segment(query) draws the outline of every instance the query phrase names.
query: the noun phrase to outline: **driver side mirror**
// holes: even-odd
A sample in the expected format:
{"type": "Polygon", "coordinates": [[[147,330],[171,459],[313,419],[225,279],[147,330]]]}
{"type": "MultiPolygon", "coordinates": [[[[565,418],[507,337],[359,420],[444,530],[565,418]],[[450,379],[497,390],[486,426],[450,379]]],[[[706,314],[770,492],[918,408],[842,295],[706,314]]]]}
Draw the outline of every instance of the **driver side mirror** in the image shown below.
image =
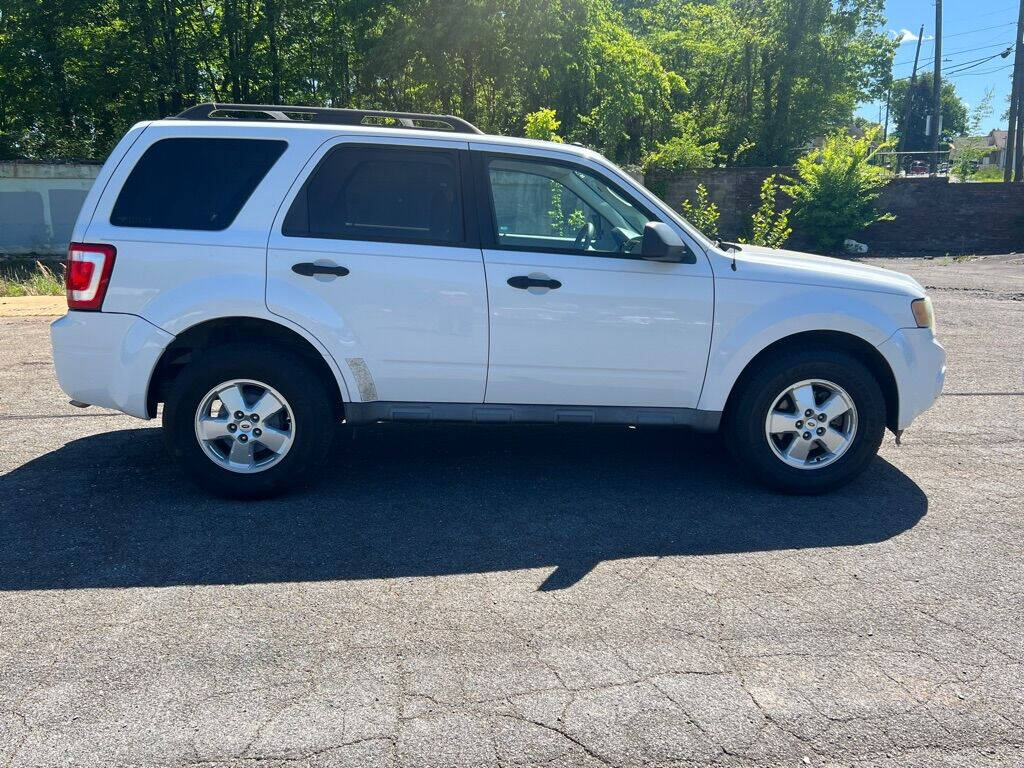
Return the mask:
{"type": "Polygon", "coordinates": [[[674,263],[696,263],[696,257],[673,229],[663,222],[653,221],[646,224],[643,232],[640,253],[641,258],[645,260],[674,263]]]}

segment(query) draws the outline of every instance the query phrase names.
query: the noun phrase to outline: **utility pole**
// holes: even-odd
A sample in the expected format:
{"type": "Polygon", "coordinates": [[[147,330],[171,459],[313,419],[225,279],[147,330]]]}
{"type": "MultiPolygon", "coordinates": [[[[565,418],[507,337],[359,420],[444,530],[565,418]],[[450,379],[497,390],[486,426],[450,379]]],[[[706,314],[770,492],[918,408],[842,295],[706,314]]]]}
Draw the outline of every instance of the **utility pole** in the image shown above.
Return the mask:
{"type": "Polygon", "coordinates": [[[906,136],[909,132],[914,96],[914,88],[916,81],[916,75],[918,67],[919,56],[923,37],[924,25],[922,24],[918,34],[915,56],[912,72],[909,83],[901,130],[897,150],[897,160],[901,167],[903,163],[901,154],[904,150],[906,136]]]}
{"type": "Polygon", "coordinates": [[[933,96],[931,127],[931,149],[929,169],[932,176],[937,172],[938,164],[938,152],[941,121],[941,73],[942,21],[942,0],[935,0],[936,18],[936,27],[934,49],[933,96]]]}
{"type": "MultiPolygon", "coordinates": [[[[892,86],[891,82],[886,95],[885,113],[883,129],[883,142],[887,140],[889,121],[890,104],[892,92],[892,86]]],[[[1021,0],[1023,4],[1024,0],[1021,0]]]]}
{"type": "Polygon", "coordinates": [[[1024,176],[1024,0],[1021,0],[1015,37],[1016,48],[1011,86],[1010,109],[1004,172],[1004,182],[1021,181],[1024,176]]]}
{"type": "Polygon", "coordinates": [[[1015,156],[1016,127],[1018,118],[1018,96],[1019,84],[1017,60],[1019,56],[1015,57],[1014,68],[1011,83],[1009,116],[1005,154],[1004,158],[1003,181],[1007,183],[1013,181],[1013,171],[1015,156]]]}

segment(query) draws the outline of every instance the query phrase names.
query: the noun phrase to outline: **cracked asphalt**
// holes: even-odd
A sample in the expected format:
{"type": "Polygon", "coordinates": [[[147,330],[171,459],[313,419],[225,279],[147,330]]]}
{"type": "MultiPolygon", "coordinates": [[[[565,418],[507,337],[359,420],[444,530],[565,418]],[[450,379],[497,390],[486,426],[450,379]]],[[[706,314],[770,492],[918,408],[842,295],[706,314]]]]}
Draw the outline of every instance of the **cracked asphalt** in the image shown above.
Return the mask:
{"type": "Polygon", "coordinates": [[[891,434],[867,474],[839,493],[814,499],[770,494],[731,467],[716,438],[658,429],[381,426],[340,433],[332,467],[315,486],[280,500],[245,504],[211,500],[187,484],[165,459],[156,424],[68,406],[53,377],[45,318],[0,319],[0,766],[872,766],[883,767],[1024,766],[1024,446],[1020,424],[1024,403],[1024,259],[1019,257],[886,262],[918,277],[932,292],[949,363],[946,393],[895,445],[891,434]]]}

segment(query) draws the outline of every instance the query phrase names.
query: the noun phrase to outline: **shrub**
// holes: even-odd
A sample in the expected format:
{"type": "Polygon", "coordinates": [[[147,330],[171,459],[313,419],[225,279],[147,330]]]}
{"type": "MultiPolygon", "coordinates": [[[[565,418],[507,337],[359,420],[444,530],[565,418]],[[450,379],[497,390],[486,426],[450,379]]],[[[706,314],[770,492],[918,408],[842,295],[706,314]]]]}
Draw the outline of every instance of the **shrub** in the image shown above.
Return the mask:
{"type": "Polygon", "coordinates": [[[718,153],[718,143],[700,144],[692,135],[681,135],[658,144],[656,150],[643,157],[642,167],[645,173],[656,171],[671,173],[700,168],[713,167],[718,153]]]}
{"type": "Polygon", "coordinates": [[[751,227],[752,233],[749,240],[740,237],[740,242],[772,248],[781,248],[792,233],[792,229],[788,225],[789,216],[791,209],[787,208],[777,213],[776,209],[776,192],[775,175],[771,175],[763,181],[760,191],[760,206],[752,216],[751,227]]]}
{"type": "Polygon", "coordinates": [[[797,179],[788,179],[789,183],[780,188],[794,200],[793,219],[799,232],[821,249],[834,251],[844,239],[875,222],[894,218],[890,214],[877,212],[876,202],[888,178],[885,169],[869,164],[877,152],[890,146],[892,142],[875,143],[879,132],[877,128],[868,131],[863,138],[852,137],[841,131],[826,138],[823,148],[813,150],[798,159],[796,165],[797,179]]]}
{"type": "Polygon", "coordinates": [[[524,134],[526,138],[550,141],[561,143],[563,139],[556,133],[562,123],[557,119],[557,112],[553,109],[542,109],[525,115],[525,127],[524,134]]]}
{"type": "Polygon", "coordinates": [[[681,203],[681,212],[688,221],[707,237],[714,240],[718,238],[718,221],[720,213],[716,204],[709,202],[707,190],[703,184],[698,184],[696,191],[696,202],[692,203],[688,198],[681,203]]]}
{"type": "Polygon", "coordinates": [[[644,173],[656,172],[673,173],[700,168],[714,167],[719,154],[719,146],[717,142],[702,142],[698,136],[695,122],[692,117],[684,113],[674,115],[672,123],[673,136],[667,140],[656,144],[655,150],[644,156],[641,162],[644,173]]]}

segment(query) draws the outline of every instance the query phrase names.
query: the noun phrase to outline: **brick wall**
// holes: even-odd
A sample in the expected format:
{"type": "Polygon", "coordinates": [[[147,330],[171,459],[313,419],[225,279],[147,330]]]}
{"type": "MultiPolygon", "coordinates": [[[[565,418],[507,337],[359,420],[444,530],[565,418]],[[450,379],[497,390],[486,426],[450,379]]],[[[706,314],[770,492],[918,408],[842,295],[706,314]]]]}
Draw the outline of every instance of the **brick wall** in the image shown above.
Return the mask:
{"type": "MultiPolygon", "coordinates": [[[[959,254],[1024,252],[1024,184],[976,183],[949,183],[946,178],[895,178],[885,188],[879,200],[879,209],[896,215],[895,221],[877,223],[851,237],[869,245],[872,253],[913,254],[959,254]]],[[[710,200],[718,205],[720,236],[726,240],[738,238],[747,231],[751,213],[758,207],[760,183],[771,173],[791,174],[792,168],[721,168],[700,170],[668,177],[648,176],[646,184],[677,210],[684,199],[695,200],[696,187],[701,182],[707,188],[710,200]]],[[[798,231],[788,244],[792,247],[808,247],[798,231]]],[[[788,199],[780,195],[777,206],[789,205],[788,199]]]]}

